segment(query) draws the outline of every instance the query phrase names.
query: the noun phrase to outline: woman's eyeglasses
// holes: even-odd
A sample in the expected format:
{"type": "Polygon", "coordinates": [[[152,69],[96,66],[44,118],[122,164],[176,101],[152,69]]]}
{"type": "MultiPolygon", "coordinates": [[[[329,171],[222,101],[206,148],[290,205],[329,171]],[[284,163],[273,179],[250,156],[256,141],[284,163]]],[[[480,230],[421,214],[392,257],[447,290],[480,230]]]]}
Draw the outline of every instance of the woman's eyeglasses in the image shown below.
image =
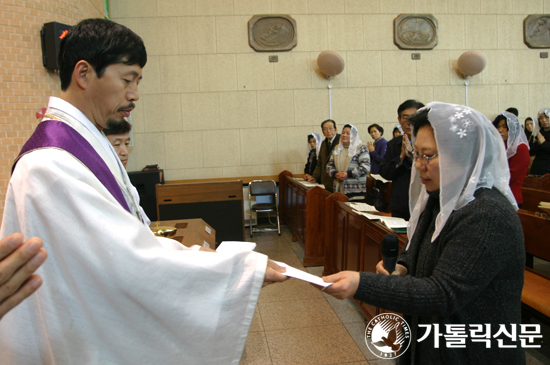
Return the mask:
{"type": "Polygon", "coordinates": [[[426,167],[432,159],[438,156],[438,154],[430,155],[422,154],[415,151],[413,151],[412,153],[415,163],[416,161],[416,160],[420,159],[421,167],[426,167]]]}

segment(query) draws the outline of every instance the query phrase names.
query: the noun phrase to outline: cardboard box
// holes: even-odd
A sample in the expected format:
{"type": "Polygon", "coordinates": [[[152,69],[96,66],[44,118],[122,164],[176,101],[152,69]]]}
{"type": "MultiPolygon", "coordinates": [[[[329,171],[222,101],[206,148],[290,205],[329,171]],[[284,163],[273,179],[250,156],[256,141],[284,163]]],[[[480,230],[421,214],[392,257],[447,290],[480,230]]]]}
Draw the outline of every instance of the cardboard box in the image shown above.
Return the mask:
{"type": "MultiPolygon", "coordinates": [[[[194,245],[198,245],[204,247],[208,247],[214,250],[216,249],[216,245],[215,230],[201,219],[187,219],[183,220],[159,221],[158,226],[166,226],[177,227],[176,231],[167,237],[176,240],[189,248],[194,245]]],[[[150,225],[151,229],[157,227],[157,222],[152,222],[150,225]]]]}

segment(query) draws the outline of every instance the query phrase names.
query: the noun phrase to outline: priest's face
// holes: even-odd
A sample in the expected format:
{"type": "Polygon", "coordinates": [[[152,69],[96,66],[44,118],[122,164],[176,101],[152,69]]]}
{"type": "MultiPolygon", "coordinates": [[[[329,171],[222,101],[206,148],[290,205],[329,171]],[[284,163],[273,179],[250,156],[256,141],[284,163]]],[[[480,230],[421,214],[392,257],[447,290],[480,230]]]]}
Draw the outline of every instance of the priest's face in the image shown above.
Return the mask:
{"type": "Polygon", "coordinates": [[[118,134],[106,135],[115,150],[124,167],[126,168],[128,160],[130,141],[130,137],[128,132],[123,134],[118,134]]]}
{"type": "Polygon", "coordinates": [[[123,63],[118,63],[107,66],[102,76],[98,78],[96,73],[92,72],[88,83],[89,87],[87,98],[88,96],[89,117],[99,130],[106,128],[109,122],[119,122],[125,118],[129,117],[131,112],[135,106],[134,102],[139,99],[138,86],[142,78],[142,68],[138,65],[127,65],[123,63]]]}

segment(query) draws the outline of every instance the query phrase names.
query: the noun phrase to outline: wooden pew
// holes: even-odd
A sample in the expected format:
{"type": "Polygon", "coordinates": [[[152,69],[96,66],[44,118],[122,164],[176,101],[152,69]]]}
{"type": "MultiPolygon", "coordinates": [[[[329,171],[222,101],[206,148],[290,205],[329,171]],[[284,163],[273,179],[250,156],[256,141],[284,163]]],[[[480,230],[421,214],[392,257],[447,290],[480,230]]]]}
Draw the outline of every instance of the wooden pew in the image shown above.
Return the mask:
{"type": "Polygon", "coordinates": [[[522,192],[523,200],[522,209],[529,211],[536,212],[544,212],[537,207],[541,201],[550,202],[550,189],[549,191],[537,189],[532,188],[522,187],[522,192]]]}
{"type": "Polygon", "coordinates": [[[303,266],[317,266],[324,265],[325,255],[325,231],[324,227],[325,219],[325,199],[330,193],[326,190],[318,186],[311,188],[304,186],[301,181],[294,178],[291,173],[287,171],[282,171],[279,176],[279,211],[284,222],[288,225],[292,232],[292,239],[300,241],[304,246],[304,255],[303,266]]]}
{"type": "Polygon", "coordinates": [[[550,173],[549,173],[540,177],[536,177],[532,175],[530,175],[526,176],[524,180],[523,187],[541,190],[550,191],[550,173]]]}
{"type": "MultiPolygon", "coordinates": [[[[550,323],[550,277],[534,270],[526,266],[525,273],[525,280],[522,295],[522,309],[537,318],[547,323],[550,323]]],[[[526,254],[531,255],[550,261],[550,221],[549,219],[534,215],[535,214],[522,209],[517,212],[523,227],[526,254]]]]}

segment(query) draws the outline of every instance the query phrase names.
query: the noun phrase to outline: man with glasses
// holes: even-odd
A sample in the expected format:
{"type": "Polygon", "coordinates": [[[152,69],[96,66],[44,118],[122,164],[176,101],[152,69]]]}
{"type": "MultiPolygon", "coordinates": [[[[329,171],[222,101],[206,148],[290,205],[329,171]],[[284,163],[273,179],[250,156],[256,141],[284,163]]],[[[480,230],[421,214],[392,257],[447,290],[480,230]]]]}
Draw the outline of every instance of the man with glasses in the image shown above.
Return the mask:
{"type": "Polygon", "coordinates": [[[333,178],[326,172],[326,166],[330,158],[332,151],[336,145],[338,145],[340,138],[340,134],[337,133],[335,120],[328,119],[323,121],[321,125],[323,133],[326,138],[321,145],[317,164],[313,175],[308,174],[304,175],[304,180],[311,182],[317,182],[324,185],[325,189],[332,193],[333,191],[333,178]]]}
{"type": "Polygon", "coordinates": [[[413,150],[411,140],[412,127],[409,120],[423,104],[415,100],[407,100],[400,105],[398,109],[398,120],[403,130],[404,134],[389,141],[387,145],[386,153],[381,163],[380,170],[381,176],[392,181],[392,191],[390,205],[392,216],[409,220],[410,216],[408,203],[409,199],[409,188],[412,164],[412,152],[413,150]]]}

